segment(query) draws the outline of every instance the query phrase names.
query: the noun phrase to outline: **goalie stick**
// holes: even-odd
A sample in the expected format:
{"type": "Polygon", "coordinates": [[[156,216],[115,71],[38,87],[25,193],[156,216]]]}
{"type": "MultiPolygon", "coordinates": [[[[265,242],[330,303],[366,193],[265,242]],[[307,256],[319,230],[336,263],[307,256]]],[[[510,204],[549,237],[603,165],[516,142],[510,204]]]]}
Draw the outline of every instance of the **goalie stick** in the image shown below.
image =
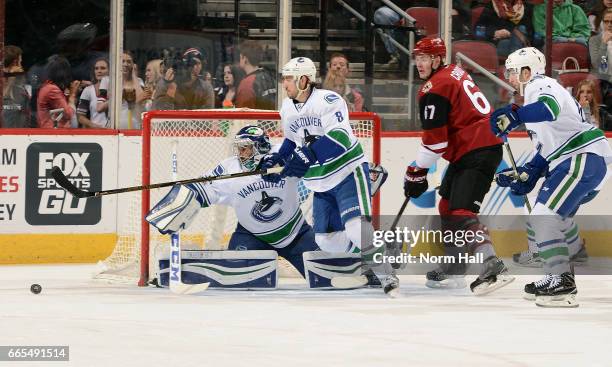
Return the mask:
{"type": "Polygon", "coordinates": [[[256,175],[263,175],[282,172],[283,167],[275,167],[268,169],[262,169],[249,172],[243,172],[225,175],[207,177],[203,177],[167,182],[147,185],[127,187],[123,188],[97,191],[85,191],[78,188],[73,184],[72,184],[59,167],[55,166],[51,170],[51,175],[60,186],[77,198],[89,198],[121,193],[153,189],[158,188],[167,187],[175,185],[182,185],[192,183],[205,182],[228,179],[256,175]]]}

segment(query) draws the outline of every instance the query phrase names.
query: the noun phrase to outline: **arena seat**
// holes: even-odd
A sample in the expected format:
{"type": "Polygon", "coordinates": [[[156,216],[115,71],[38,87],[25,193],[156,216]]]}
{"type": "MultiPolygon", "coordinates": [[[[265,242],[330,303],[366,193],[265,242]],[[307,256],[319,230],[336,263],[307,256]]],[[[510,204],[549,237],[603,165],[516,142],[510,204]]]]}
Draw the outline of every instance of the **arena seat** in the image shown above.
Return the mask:
{"type": "Polygon", "coordinates": [[[425,29],[425,35],[429,36],[439,34],[438,9],[430,7],[413,7],[406,9],[406,13],[412,17],[416,19],[416,27],[425,29]]]}

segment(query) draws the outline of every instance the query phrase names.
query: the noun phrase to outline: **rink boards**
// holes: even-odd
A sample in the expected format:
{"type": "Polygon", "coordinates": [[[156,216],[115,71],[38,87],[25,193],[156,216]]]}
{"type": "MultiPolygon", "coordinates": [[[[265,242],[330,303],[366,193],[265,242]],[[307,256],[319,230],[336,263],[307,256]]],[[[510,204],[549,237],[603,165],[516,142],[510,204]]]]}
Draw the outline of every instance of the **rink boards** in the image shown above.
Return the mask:
{"type": "MultiPolygon", "coordinates": [[[[111,130],[17,130],[5,129],[0,137],[0,264],[72,262],[93,262],[107,257],[115,246],[118,228],[129,221],[138,222],[139,208],[133,208],[125,197],[112,195],[90,200],[70,198],[48,178],[50,168],[57,163],[72,171],[67,175],[81,188],[87,190],[100,190],[133,185],[140,171],[141,139],[137,132],[124,133],[111,130]]],[[[381,144],[382,165],[389,171],[389,177],[381,192],[381,215],[395,215],[403,199],[402,188],[405,167],[412,162],[420,144],[420,133],[384,133],[381,144]]],[[[586,239],[591,256],[612,256],[611,242],[612,234],[606,215],[611,214],[612,187],[607,183],[596,199],[581,210],[581,214],[600,217],[598,221],[589,221],[582,229],[582,235],[586,239]]],[[[493,185],[482,206],[482,215],[519,215],[524,213],[521,199],[510,196],[508,190],[493,185]]],[[[440,165],[429,173],[430,190],[418,199],[411,201],[404,214],[410,215],[435,214],[439,197],[434,188],[439,185],[446,163],[441,161],[440,165]]],[[[524,233],[520,224],[510,221],[492,231],[500,255],[506,256],[525,247],[524,233]]],[[[509,139],[518,164],[529,159],[532,143],[523,135],[519,134],[509,139]]],[[[505,156],[502,167],[509,164],[505,156]]]]}

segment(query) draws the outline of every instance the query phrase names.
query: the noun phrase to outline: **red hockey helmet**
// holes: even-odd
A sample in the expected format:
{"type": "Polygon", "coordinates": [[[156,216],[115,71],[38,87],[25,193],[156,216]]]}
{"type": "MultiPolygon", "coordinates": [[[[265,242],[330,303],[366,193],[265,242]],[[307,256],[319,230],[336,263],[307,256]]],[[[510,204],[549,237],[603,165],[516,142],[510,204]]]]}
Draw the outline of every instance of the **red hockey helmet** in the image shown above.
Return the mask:
{"type": "Polygon", "coordinates": [[[434,38],[430,37],[426,37],[418,41],[415,46],[413,52],[414,56],[421,54],[425,54],[435,56],[439,56],[443,58],[446,56],[446,48],[443,40],[438,37],[434,38]]]}

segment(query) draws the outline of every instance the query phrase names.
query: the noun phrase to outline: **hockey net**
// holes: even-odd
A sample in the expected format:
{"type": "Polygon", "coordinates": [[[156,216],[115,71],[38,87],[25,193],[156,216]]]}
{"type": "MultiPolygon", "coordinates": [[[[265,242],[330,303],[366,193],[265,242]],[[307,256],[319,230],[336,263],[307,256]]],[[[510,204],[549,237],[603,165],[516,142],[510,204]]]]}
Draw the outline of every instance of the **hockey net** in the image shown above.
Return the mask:
{"type": "MultiPolygon", "coordinates": [[[[133,186],[198,177],[215,167],[220,161],[233,155],[232,144],[235,135],[244,125],[257,125],[266,131],[273,144],[281,144],[283,137],[279,112],[273,111],[206,110],[202,111],[154,111],[144,114],[143,125],[141,166],[134,174],[133,186]],[[176,154],[176,179],[173,175],[173,154],[176,154]]],[[[98,273],[94,278],[146,285],[150,276],[156,273],[158,258],[168,257],[170,237],[161,235],[143,219],[150,207],[159,201],[167,192],[168,188],[124,194],[120,197],[127,211],[123,216],[128,219],[118,224],[118,239],[112,255],[100,263],[98,273]]],[[[224,206],[213,206],[199,212],[187,230],[181,231],[181,247],[185,249],[203,249],[220,250],[225,249],[237,222],[233,210],[224,206]]],[[[354,133],[359,139],[369,160],[376,163],[380,163],[380,119],[375,113],[351,113],[350,120],[354,133]]],[[[300,197],[305,218],[312,224],[312,194],[300,184],[300,197]]],[[[373,199],[373,215],[379,214],[379,197],[373,199]]]]}

